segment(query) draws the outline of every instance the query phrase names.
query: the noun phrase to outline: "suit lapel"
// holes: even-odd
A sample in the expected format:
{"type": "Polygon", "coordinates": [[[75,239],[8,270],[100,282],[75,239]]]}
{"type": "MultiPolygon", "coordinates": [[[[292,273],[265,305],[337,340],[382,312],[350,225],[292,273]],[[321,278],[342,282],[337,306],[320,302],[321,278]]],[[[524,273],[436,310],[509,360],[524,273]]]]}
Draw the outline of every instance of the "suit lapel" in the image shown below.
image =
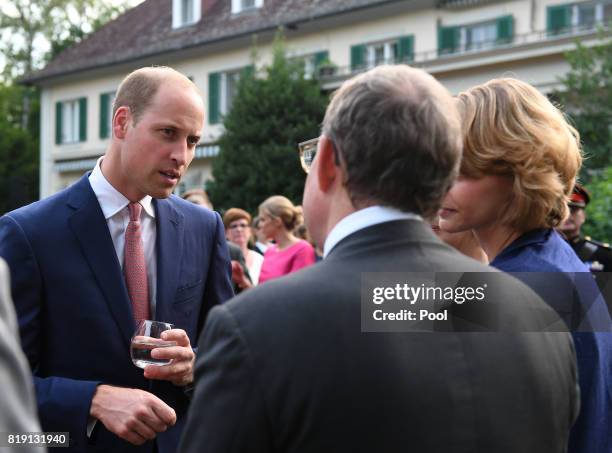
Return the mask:
{"type": "Polygon", "coordinates": [[[122,332],[125,341],[129,345],[130,339],[135,329],[131,306],[121,270],[107,224],[97,199],[90,185],[86,175],[73,186],[72,193],[68,203],[75,211],[69,220],[70,228],[80,244],[85,258],[92,271],[105,298],[112,316],[122,332]]]}
{"type": "Polygon", "coordinates": [[[180,264],[180,258],[182,254],[184,227],[183,215],[176,211],[169,199],[153,200],[156,208],[156,230],[157,264],[157,286],[156,319],[162,321],[169,319],[168,315],[170,306],[174,298],[179,280],[180,264]]]}

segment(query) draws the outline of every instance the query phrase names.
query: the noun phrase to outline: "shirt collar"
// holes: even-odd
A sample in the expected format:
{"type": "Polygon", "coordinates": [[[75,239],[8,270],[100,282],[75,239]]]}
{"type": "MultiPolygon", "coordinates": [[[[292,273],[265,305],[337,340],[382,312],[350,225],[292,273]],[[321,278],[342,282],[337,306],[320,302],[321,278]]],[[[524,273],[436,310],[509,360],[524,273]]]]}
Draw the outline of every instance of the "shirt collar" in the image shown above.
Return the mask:
{"type": "Polygon", "coordinates": [[[494,266],[500,262],[502,262],[507,258],[511,256],[516,252],[528,246],[545,243],[549,238],[551,234],[555,234],[554,230],[550,229],[545,229],[539,228],[525,233],[516,239],[498,254],[489,265],[494,266]]]}
{"type": "MultiPolygon", "coordinates": [[[[90,184],[97,198],[105,218],[109,219],[122,210],[129,204],[129,200],[111,185],[104,175],[101,170],[101,163],[105,156],[101,156],[98,160],[95,167],[89,177],[90,184]]],[[[155,218],[155,211],[152,202],[152,197],[148,195],[138,201],[144,210],[150,217],[155,218]]]]}
{"type": "Polygon", "coordinates": [[[411,213],[401,211],[393,208],[377,205],[359,210],[350,214],[339,221],[331,230],[325,241],[323,254],[324,259],[340,241],[351,234],[367,227],[382,223],[398,220],[414,219],[415,220],[423,220],[421,216],[411,213]]]}

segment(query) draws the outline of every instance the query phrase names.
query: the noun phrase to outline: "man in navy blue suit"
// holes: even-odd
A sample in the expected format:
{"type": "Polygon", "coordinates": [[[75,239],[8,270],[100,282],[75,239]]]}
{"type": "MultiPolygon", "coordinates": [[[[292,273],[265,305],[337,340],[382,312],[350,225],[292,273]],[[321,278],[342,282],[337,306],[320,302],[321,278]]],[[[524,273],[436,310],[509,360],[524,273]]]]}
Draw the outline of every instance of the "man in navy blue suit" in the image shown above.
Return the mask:
{"type": "Polygon", "coordinates": [[[220,215],[171,195],[191,161],[202,131],[204,111],[201,93],[189,79],[169,68],[142,68],[128,75],[119,87],[113,109],[112,138],[105,155],[99,160],[94,170],[70,187],[50,197],[0,217],[0,255],[6,259],[12,271],[12,288],[19,320],[23,348],[33,370],[39,413],[44,431],[69,431],[72,451],[112,451],[175,452],[189,401],[186,390],[193,381],[194,346],[210,308],[232,297],[230,262],[220,215]],[[138,317],[130,284],[126,285],[127,229],[132,222],[139,222],[139,257],[145,259],[139,289],[145,291],[144,313],[150,318],[172,323],[176,326],[164,336],[178,345],[153,351],[154,357],[171,359],[169,366],[147,366],[143,371],[132,364],[129,348],[138,317]]]}

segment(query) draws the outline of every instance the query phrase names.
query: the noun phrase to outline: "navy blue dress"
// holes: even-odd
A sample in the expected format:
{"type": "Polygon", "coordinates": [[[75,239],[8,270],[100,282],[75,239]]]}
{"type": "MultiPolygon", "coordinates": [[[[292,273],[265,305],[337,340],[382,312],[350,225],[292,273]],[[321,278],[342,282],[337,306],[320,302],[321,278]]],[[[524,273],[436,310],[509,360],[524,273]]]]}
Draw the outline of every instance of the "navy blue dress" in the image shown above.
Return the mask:
{"type": "Polygon", "coordinates": [[[499,254],[491,263],[493,267],[511,273],[528,285],[553,307],[571,328],[577,355],[581,400],[580,414],[570,434],[568,453],[612,453],[612,339],[610,314],[604,300],[594,282],[592,275],[566,242],[554,229],[537,229],[522,235],[499,254]]]}

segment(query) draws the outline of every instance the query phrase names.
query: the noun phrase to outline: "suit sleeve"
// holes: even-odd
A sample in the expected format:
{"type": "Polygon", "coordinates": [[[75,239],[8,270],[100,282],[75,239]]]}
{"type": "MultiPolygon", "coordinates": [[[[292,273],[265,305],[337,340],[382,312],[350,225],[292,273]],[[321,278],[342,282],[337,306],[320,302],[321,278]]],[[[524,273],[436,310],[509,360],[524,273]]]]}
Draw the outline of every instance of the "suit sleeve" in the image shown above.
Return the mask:
{"type": "Polygon", "coordinates": [[[249,354],[248,347],[234,319],[225,306],[219,306],[212,310],[206,323],[202,337],[199,343],[199,352],[195,368],[195,392],[179,451],[183,453],[194,453],[202,451],[218,453],[265,451],[269,452],[274,451],[271,441],[269,419],[266,412],[262,390],[256,378],[252,360],[249,354]]]}
{"type": "MultiPolygon", "coordinates": [[[[0,387],[4,393],[3,404],[3,409],[0,413],[0,431],[9,432],[17,432],[40,431],[40,426],[37,419],[33,386],[29,369],[19,343],[19,337],[16,318],[10,293],[8,271],[4,262],[0,260],[0,387]]],[[[27,451],[35,451],[35,448],[31,448],[27,451]]]]}
{"type": "Polygon", "coordinates": [[[86,429],[92,397],[99,382],[77,380],[61,377],[39,375],[39,365],[41,360],[44,307],[43,279],[35,255],[24,231],[14,218],[6,215],[0,218],[0,256],[6,260],[11,272],[11,286],[20,329],[22,346],[33,373],[40,421],[44,431],[69,431],[75,445],[86,442],[86,429]]]}
{"type": "Polygon", "coordinates": [[[216,222],[213,243],[211,246],[211,252],[209,268],[206,278],[206,282],[198,327],[198,334],[206,320],[208,312],[215,306],[225,302],[232,298],[234,295],[231,278],[231,264],[223,224],[218,213],[214,212],[216,222]]]}

